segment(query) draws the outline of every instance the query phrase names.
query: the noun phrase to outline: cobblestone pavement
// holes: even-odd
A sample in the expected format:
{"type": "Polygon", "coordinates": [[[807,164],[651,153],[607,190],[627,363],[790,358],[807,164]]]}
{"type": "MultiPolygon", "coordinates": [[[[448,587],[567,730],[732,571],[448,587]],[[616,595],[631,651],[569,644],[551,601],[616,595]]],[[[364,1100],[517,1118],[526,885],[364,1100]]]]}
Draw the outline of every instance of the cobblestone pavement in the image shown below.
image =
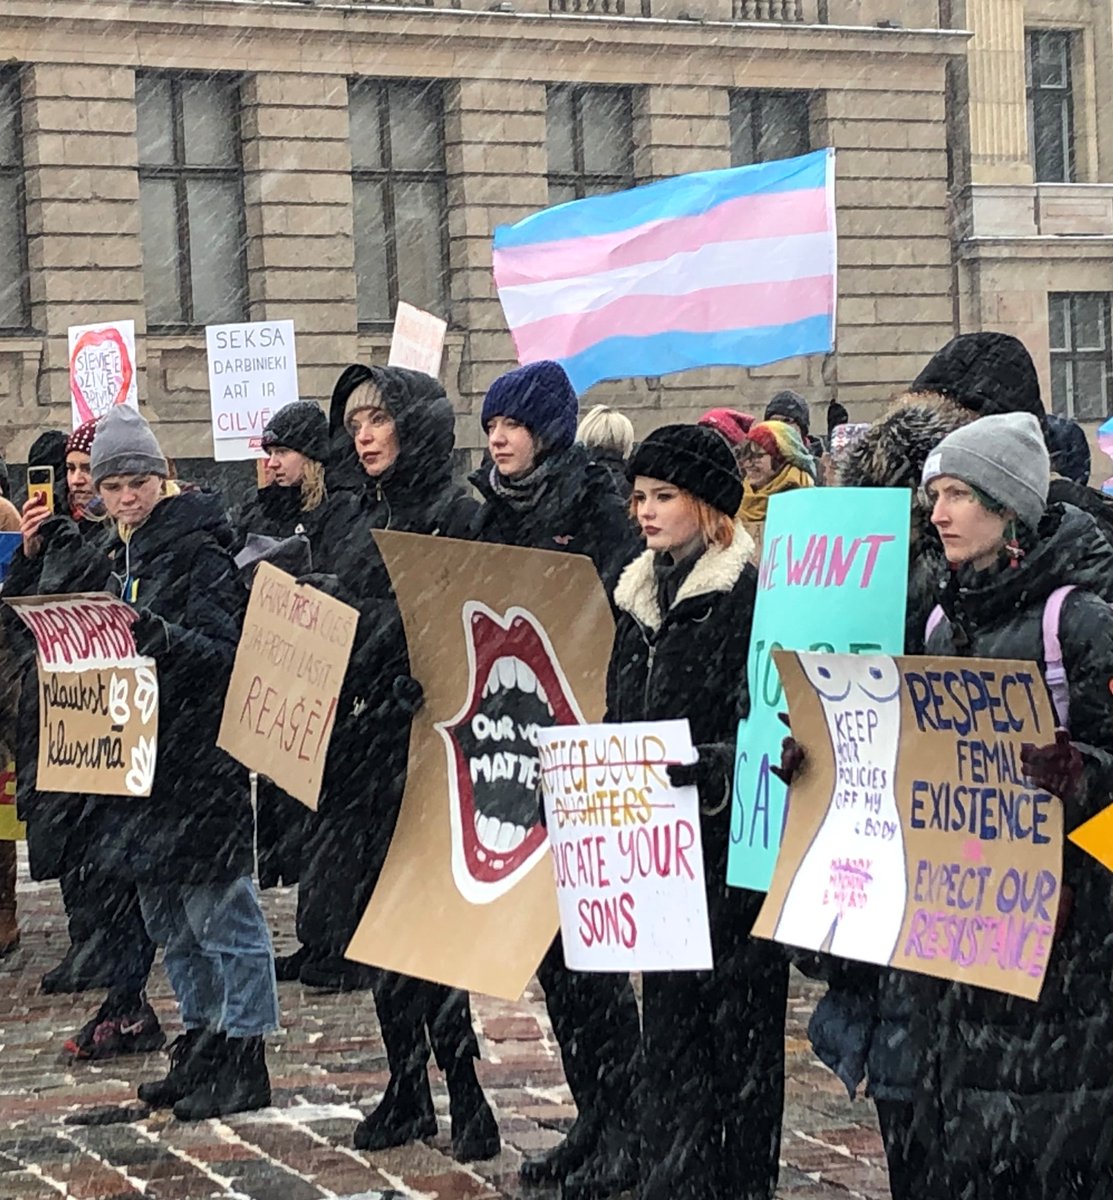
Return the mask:
{"type": "MultiPolygon", "coordinates": [[[[23,944],[0,968],[0,1200],[114,1200],[142,1196],[152,1200],[205,1200],[214,1196],[257,1200],[397,1200],[420,1197],[460,1200],[524,1196],[516,1177],[521,1157],[554,1144],[574,1116],[537,986],[517,1005],[479,997],[473,1006],[483,1050],[480,1074],[500,1120],[505,1148],[498,1159],[465,1168],[449,1156],[447,1103],[442,1081],[433,1073],[441,1130],[435,1142],[368,1156],[351,1149],[351,1134],[362,1109],[372,1105],[386,1082],[386,1067],[370,994],[323,995],[290,983],[280,986],[285,1031],[268,1045],[275,1107],[222,1121],[182,1124],[162,1113],[133,1123],[94,1127],[63,1124],[64,1118],[87,1106],[126,1104],[137,1083],[163,1074],[166,1059],[160,1054],[120,1059],[100,1065],[66,1065],[58,1055],[63,1040],[97,1007],[102,993],[47,998],[38,991],[39,976],[60,958],[68,944],[58,888],[28,883],[24,874],[19,891],[23,944]]],[[[888,1197],[884,1161],[871,1104],[848,1102],[843,1087],[811,1057],[803,1031],[816,994],[803,979],[794,977],[786,1036],[788,1054],[787,1103],[779,1196],[800,1200],[888,1197]]],[[[278,892],[265,897],[279,953],[292,949],[293,892],[278,892]]],[[[172,1037],[177,1030],[174,1004],[160,966],[156,967],[151,1000],[172,1037]]],[[[555,1200],[555,1191],[530,1192],[541,1200],[555,1200]]]]}

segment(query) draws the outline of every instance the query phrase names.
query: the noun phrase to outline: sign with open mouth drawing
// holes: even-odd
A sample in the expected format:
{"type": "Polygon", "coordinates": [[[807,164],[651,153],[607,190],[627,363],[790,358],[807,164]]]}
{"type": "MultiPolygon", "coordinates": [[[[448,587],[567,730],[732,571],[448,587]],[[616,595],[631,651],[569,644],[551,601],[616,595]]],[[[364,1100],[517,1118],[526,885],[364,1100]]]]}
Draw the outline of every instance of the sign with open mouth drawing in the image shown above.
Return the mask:
{"type": "Polygon", "coordinates": [[[541,728],[597,721],[602,717],[613,626],[609,605],[591,561],[579,556],[376,531],[404,620],[412,673],[424,687],[425,703],[413,722],[405,796],[391,847],[376,890],[347,953],[357,961],[475,991],[517,1000],[558,930],[558,912],[547,836],[541,817],[538,735],[541,728]]]}

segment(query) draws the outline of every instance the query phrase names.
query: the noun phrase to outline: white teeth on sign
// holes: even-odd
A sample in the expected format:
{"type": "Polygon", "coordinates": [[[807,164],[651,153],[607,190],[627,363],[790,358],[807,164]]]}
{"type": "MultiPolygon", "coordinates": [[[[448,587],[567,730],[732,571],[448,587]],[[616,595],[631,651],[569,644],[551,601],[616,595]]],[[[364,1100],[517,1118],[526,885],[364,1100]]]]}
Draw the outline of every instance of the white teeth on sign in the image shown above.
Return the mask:
{"type": "Polygon", "coordinates": [[[502,822],[497,837],[496,843],[494,849],[504,852],[512,849],[514,835],[516,828],[511,822],[502,822]]]}
{"type": "Polygon", "coordinates": [[[531,668],[521,660],[515,659],[514,663],[516,672],[516,679],[518,688],[527,693],[534,693],[537,687],[537,679],[531,668]]]}
{"type": "Polygon", "coordinates": [[[497,818],[485,816],[481,816],[477,825],[477,832],[479,839],[484,846],[490,850],[497,849],[497,840],[500,824],[497,818]]]}
{"type": "Polygon", "coordinates": [[[508,688],[515,685],[516,679],[516,675],[513,658],[503,657],[498,660],[495,666],[498,676],[499,685],[504,688],[508,688]]]}
{"type": "Polygon", "coordinates": [[[492,670],[483,689],[483,698],[486,698],[493,694],[496,689],[497,683],[496,673],[492,670]]]}
{"type": "Polygon", "coordinates": [[[545,690],[538,680],[536,683],[536,693],[539,698],[544,704],[548,705],[548,698],[545,690]]]}
{"type": "Polygon", "coordinates": [[[520,826],[514,825],[504,826],[505,830],[508,826],[511,831],[511,836],[508,845],[504,848],[509,851],[513,851],[524,842],[526,836],[526,830],[520,826]]]}

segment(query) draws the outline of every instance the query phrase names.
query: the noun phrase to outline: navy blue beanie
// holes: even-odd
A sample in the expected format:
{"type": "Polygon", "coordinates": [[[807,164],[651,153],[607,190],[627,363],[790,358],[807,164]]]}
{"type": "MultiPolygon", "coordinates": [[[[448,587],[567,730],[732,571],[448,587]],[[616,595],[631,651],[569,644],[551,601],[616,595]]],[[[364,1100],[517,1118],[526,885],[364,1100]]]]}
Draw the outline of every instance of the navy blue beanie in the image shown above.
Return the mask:
{"type": "Polygon", "coordinates": [[[545,360],[525,365],[502,375],[493,382],[484,399],[481,415],[483,430],[496,416],[503,416],[519,422],[527,428],[544,451],[552,453],[567,449],[575,442],[578,416],[578,398],[566,373],[558,362],[545,360]]]}

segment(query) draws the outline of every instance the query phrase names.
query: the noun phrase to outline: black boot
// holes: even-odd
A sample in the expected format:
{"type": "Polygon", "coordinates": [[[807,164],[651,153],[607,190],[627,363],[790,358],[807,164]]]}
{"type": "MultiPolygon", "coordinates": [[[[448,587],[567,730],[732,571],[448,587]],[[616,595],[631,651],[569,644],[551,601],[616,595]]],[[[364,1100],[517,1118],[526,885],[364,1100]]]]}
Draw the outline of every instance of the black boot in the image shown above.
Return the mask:
{"type": "Polygon", "coordinates": [[[114,982],[110,971],[102,963],[98,966],[98,960],[102,958],[89,943],[72,944],[61,961],[42,976],[40,986],[44,994],[61,994],[82,992],[103,987],[111,987],[114,982]]]}
{"type": "Polygon", "coordinates": [[[496,1120],[476,1076],[473,1058],[463,1058],[450,1068],[446,1076],[450,1100],[452,1155],[459,1162],[483,1161],[497,1156],[501,1148],[501,1140],[496,1120]]]}
{"type": "Polygon", "coordinates": [[[216,1054],[224,1035],[205,1029],[192,1029],[179,1036],[169,1047],[170,1069],[165,1079],[139,1084],[138,1098],[153,1108],[170,1108],[191,1092],[208,1073],[211,1061],[216,1054]]]}
{"type": "Polygon", "coordinates": [[[574,1172],[596,1150],[597,1132],[593,1124],[586,1119],[578,1116],[561,1142],[545,1153],[524,1159],[519,1170],[519,1177],[522,1183],[528,1185],[542,1185],[562,1180],[574,1172]]]}
{"type": "Polygon", "coordinates": [[[594,1151],[572,1172],[563,1179],[561,1186],[561,1200],[605,1200],[637,1186],[639,1174],[638,1138],[624,1126],[605,1129],[594,1151]]]}
{"type": "Polygon", "coordinates": [[[367,1151],[375,1151],[400,1146],[437,1135],[437,1124],[426,1070],[423,1064],[420,1069],[409,1073],[404,1077],[392,1075],[382,1099],[373,1112],[364,1117],[354,1131],[353,1142],[356,1149],[367,1151]]]}
{"type": "Polygon", "coordinates": [[[271,1091],[265,1056],[265,1046],[263,1037],[225,1038],[219,1052],[212,1060],[208,1076],[174,1106],[174,1116],[181,1120],[200,1120],[268,1107],[271,1103],[271,1091]]]}
{"type": "Polygon", "coordinates": [[[277,982],[284,982],[297,981],[300,977],[301,970],[307,965],[311,957],[311,952],[309,947],[302,945],[292,954],[275,957],[275,973],[277,982]]]}
{"type": "Polygon", "coordinates": [[[346,959],[341,954],[319,957],[312,957],[301,967],[299,978],[304,985],[330,992],[346,992],[371,989],[377,977],[374,968],[346,959]]]}

